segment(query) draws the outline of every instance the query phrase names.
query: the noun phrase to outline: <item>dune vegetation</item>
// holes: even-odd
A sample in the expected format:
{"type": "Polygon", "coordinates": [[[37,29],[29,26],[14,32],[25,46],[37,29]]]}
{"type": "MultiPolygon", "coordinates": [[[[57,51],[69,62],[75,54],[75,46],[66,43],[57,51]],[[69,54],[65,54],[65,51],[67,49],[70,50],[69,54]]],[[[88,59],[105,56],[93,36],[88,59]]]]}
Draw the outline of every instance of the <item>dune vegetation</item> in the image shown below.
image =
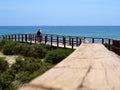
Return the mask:
{"type": "Polygon", "coordinates": [[[17,55],[19,56],[16,60],[12,65],[8,65],[10,64],[5,60],[5,57],[0,57],[0,90],[15,90],[22,85],[29,82],[33,79],[42,74],[46,71],[51,68],[65,58],[75,50],[69,49],[65,49],[52,47],[48,45],[40,44],[32,44],[20,43],[12,41],[6,41],[2,40],[1,42],[0,40],[0,52],[1,52],[5,55],[17,55]]]}

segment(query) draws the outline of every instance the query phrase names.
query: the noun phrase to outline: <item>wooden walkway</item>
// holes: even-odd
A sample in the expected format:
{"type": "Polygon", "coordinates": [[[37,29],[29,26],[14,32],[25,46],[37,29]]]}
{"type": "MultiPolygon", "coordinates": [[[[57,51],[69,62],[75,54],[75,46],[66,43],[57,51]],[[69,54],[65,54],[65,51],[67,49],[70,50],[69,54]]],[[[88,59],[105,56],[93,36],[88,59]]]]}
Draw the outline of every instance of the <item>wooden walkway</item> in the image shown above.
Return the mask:
{"type": "MultiPolygon", "coordinates": [[[[76,49],[80,46],[73,46],[72,48],[72,46],[68,44],[67,43],[65,47],[62,43],[59,43],[59,48],[63,48],[72,49],[76,49]]],[[[28,41],[23,43],[26,43],[39,44],[45,44],[45,42],[43,41],[40,43],[41,42],[30,41],[28,41]]],[[[52,44],[52,47],[58,47],[56,43],[54,41],[52,44]]],[[[46,45],[50,45],[51,47],[51,43],[50,42],[46,42],[46,44],[46,45]]],[[[83,42],[82,41],[82,43],[83,43],[83,42]]]]}
{"type": "Polygon", "coordinates": [[[119,56],[112,52],[107,50],[102,44],[80,44],[82,45],[69,56],[61,62],[51,69],[32,81],[28,84],[27,84],[20,89],[18,90],[120,90],[120,56],[119,56]]]}

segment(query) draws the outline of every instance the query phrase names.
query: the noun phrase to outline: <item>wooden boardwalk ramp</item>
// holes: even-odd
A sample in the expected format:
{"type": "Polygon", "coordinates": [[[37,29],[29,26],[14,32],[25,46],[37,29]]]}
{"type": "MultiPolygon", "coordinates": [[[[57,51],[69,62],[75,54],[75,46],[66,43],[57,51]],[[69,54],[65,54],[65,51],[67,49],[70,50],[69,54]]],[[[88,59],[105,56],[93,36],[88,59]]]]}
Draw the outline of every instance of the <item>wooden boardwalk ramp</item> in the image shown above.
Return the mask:
{"type": "Polygon", "coordinates": [[[82,45],[69,56],[61,62],[51,69],[32,81],[21,88],[18,90],[120,90],[120,56],[119,56],[112,52],[107,50],[102,44],[80,44],[82,45]]]}

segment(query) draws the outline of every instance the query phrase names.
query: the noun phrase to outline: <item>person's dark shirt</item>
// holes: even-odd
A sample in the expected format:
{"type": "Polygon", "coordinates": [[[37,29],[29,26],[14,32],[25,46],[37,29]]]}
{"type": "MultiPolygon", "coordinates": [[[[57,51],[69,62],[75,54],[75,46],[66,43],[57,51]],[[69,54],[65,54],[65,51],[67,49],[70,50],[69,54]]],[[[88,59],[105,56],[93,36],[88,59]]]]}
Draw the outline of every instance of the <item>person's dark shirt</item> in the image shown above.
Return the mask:
{"type": "Polygon", "coordinates": [[[37,36],[41,36],[39,35],[41,34],[39,30],[37,32],[37,36]]]}

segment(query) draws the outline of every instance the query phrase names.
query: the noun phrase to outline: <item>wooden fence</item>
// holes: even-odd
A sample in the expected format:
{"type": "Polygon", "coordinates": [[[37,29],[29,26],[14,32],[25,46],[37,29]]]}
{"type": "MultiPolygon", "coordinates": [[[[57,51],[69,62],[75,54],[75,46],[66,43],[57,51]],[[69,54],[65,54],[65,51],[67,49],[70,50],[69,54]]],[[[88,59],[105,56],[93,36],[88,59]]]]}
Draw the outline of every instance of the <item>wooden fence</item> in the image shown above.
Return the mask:
{"type": "Polygon", "coordinates": [[[116,40],[113,40],[112,48],[112,52],[113,51],[119,55],[120,55],[120,41],[116,40]]]}
{"type": "Polygon", "coordinates": [[[103,38],[87,37],[71,36],[54,35],[50,34],[44,34],[43,33],[42,38],[43,39],[39,40],[41,38],[37,38],[36,35],[37,34],[12,34],[8,35],[2,35],[1,38],[5,40],[11,40],[20,42],[25,43],[23,42],[28,43],[39,43],[50,44],[52,46],[57,45],[55,46],[60,47],[61,44],[64,48],[67,48],[67,46],[71,47],[73,50],[75,46],[76,47],[77,47],[82,43],[87,40],[87,42],[92,43],[97,43],[106,44],[107,48],[110,50],[112,49],[113,51],[119,55],[120,55],[120,40],[115,40],[107,38],[103,38]],[[39,41],[41,42],[38,42],[39,41]]]}

